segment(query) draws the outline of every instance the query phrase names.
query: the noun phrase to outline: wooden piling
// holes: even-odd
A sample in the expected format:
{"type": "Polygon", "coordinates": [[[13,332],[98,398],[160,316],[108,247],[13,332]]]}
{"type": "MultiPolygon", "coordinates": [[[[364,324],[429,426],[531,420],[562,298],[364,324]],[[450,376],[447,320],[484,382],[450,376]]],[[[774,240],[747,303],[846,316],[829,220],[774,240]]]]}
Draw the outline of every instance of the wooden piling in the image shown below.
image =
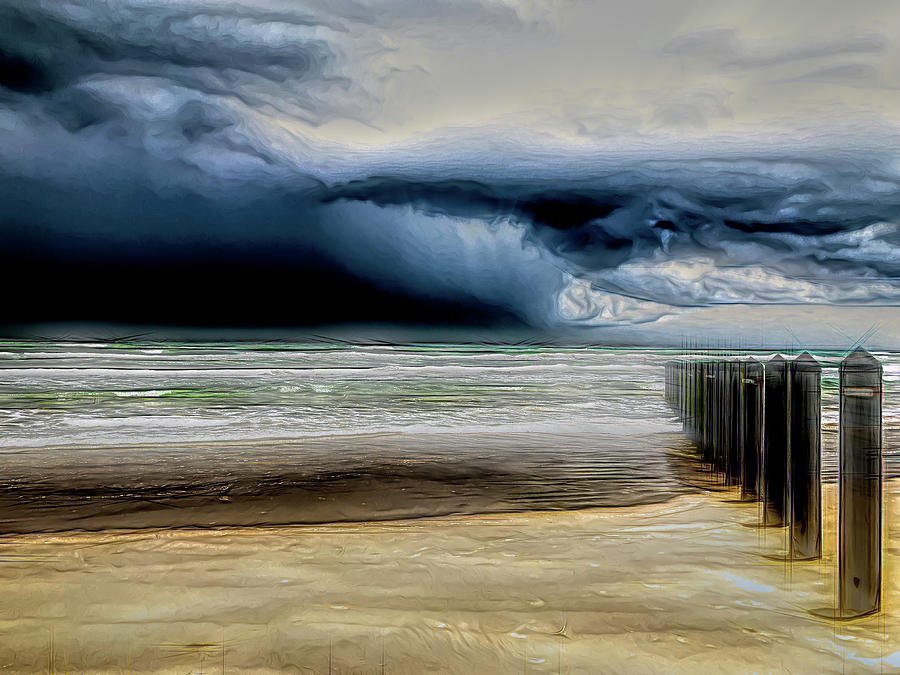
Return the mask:
{"type": "Polygon", "coordinates": [[[821,557],[821,385],[821,366],[808,352],[804,352],[789,364],[789,435],[788,439],[789,475],[788,481],[789,493],[789,557],[794,560],[809,560],[821,557]]]}
{"type": "Polygon", "coordinates": [[[783,357],[777,355],[765,364],[764,385],[765,408],[764,415],[763,493],[764,504],[763,515],[763,524],[767,526],[783,526],[785,522],[787,463],[787,366],[783,357]]]}
{"type": "Polygon", "coordinates": [[[880,607],[882,567],[881,553],[882,505],[882,365],[864,349],[857,349],[842,362],[840,368],[840,428],[839,543],[839,613],[841,618],[851,618],[877,612],[880,607]]]}
{"type": "Polygon", "coordinates": [[[741,489],[742,499],[755,500],[759,498],[761,492],[759,467],[761,462],[763,431],[762,427],[763,415],[764,366],[755,359],[751,358],[744,365],[742,383],[741,453],[741,489]]]}

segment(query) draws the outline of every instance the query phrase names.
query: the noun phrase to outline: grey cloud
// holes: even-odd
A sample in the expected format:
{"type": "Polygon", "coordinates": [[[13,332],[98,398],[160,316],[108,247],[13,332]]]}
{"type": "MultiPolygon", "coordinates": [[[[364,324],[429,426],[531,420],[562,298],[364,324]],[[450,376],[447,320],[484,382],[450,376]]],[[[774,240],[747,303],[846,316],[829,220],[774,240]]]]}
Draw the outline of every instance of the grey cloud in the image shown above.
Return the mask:
{"type": "Polygon", "coordinates": [[[742,70],[771,67],[848,55],[867,54],[878,55],[886,51],[888,43],[884,37],[876,35],[862,35],[827,41],[811,41],[807,44],[774,46],[757,44],[746,45],[740,37],[737,30],[729,28],[720,28],[678,36],[666,43],[661,50],[665,55],[693,58],[723,70],[742,70]]]}
{"type": "Polygon", "coordinates": [[[683,127],[706,128],[710,120],[723,117],[731,117],[733,113],[727,102],[728,95],[725,91],[705,90],[697,90],[679,94],[661,101],[657,105],[653,115],[653,122],[659,126],[679,128],[683,127]]]}
{"type": "MultiPolygon", "coordinates": [[[[499,0],[393,0],[389,3],[376,0],[305,0],[301,3],[290,0],[270,0],[266,3],[272,15],[305,16],[310,23],[320,23],[323,17],[329,21],[332,28],[340,26],[345,31],[352,23],[386,28],[400,24],[425,22],[435,26],[461,25],[465,26],[492,25],[498,28],[515,29],[536,19],[527,20],[517,9],[516,3],[499,0]]],[[[252,7],[260,3],[247,2],[245,6],[252,7]]]]}
{"type": "MultiPolygon", "coordinates": [[[[293,2],[270,0],[225,3],[200,0],[141,2],[131,0],[97,3],[81,0],[62,2],[10,0],[0,4],[0,85],[0,101],[30,114],[41,107],[72,132],[105,122],[120,123],[123,117],[139,121],[149,109],[159,119],[169,115],[158,104],[173,97],[221,110],[206,117],[221,120],[255,114],[314,127],[339,118],[367,124],[379,112],[383,87],[405,71],[389,60],[377,61],[394,50],[393,37],[413,35],[424,27],[430,40],[461,30],[517,30],[536,21],[523,19],[512,4],[490,0],[400,0],[390,3],[373,3],[350,0],[293,2]],[[106,94],[118,87],[133,87],[137,94],[132,98],[106,94]],[[42,95],[37,104],[26,105],[21,98],[42,95]],[[158,98],[146,92],[157,89],[158,98]]],[[[228,126],[203,123],[198,128],[228,126]]],[[[189,143],[198,139],[189,131],[189,143]]]]}
{"type": "Polygon", "coordinates": [[[292,23],[262,12],[257,16],[221,14],[190,14],[175,6],[141,7],[124,4],[102,5],[85,12],[86,6],[23,3],[3,9],[3,25],[7,27],[0,35],[0,47],[7,54],[30,65],[42,91],[59,91],[78,87],[97,78],[155,78],[160,87],[177,86],[211,96],[236,97],[248,105],[273,104],[276,98],[313,120],[338,113],[338,108],[321,95],[323,87],[342,87],[349,83],[333,46],[315,35],[315,26],[306,21],[292,23]]]}
{"type": "Polygon", "coordinates": [[[827,83],[865,86],[869,86],[879,78],[880,70],[869,64],[859,63],[848,63],[839,65],[822,67],[788,78],[778,81],[784,83],[795,83],[804,82],[827,83]]]}

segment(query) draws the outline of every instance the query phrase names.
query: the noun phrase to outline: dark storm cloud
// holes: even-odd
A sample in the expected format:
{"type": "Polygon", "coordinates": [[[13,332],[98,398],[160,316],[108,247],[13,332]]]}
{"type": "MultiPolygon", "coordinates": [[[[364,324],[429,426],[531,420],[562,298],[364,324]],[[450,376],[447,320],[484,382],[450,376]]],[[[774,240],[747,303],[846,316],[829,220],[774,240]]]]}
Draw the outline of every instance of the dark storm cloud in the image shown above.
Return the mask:
{"type": "Polygon", "coordinates": [[[384,218],[382,213],[324,205],[316,167],[327,156],[296,137],[288,149],[279,142],[279,124],[317,125],[334,118],[364,118],[377,101],[368,90],[363,65],[347,61],[354,48],[371,55],[387,49],[372,29],[432,12],[451,23],[513,23],[517,15],[507,7],[488,3],[399,2],[382,8],[354,2],[305,3],[267,2],[240,4],[189,2],[38,3],[27,1],[0,5],[0,155],[3,159],[0,211],[4,276],[13,283],[36,273],[57,290],[40,298],[28,282],[7,309],[7,320],[49,318],[245,322],[314,323],[346,320],[509,321],[522,314],[509,307],[513,295],[500,296],[441,278],[408,279],[401,248],[385,245],[366,225],[384,218]]]}
{"type": "Polygon", "coordinates": [[[59,119],[70,131],[133,114],[143,92],[175,96],[183,106],[201,100],[214,100],[223,109],[231,103],[280,110],[304,121],[318,123],[337,114],[353,114],[348,99],[366,100],[366,90],[354,87],[341,71],[338,55],[327,41],[314,35],[317,29],[335,31],[324,21],[314,22],[305,17],[242,9],[196,5],[192,11],[179,5],[123,3],[73,5],[25,2],[0,8],[0,25],[5,26],[0,38],[0,83],[13,91],[41,95],[46,101],[45,111],[59,119]],[[115,86],[126,83],[136,88],[132,102],[115,97],[115,86]],[[330,94],[341,90],[347,97],[344,105],[330,94]]]}
{"type": "MultiPolygon", "coordinates": [[[[450,130],[440,138],[375,151],[314,141],[311,130],[336,119],[369,123],[382,102],[379,87],[397,68],[375,57],[392,53],[387,27],[416,32],[426,17],[461,31],[523,29],[529,23],[503,2],[271,2],[0,2],[0,238],[4,283],[21,287],[6,315],[23,318],[118,318],[205,322],[315,323],[340,320],[515,321],[539,328],[647,323],[686,307],[741,302],[896,303],[900,292],[893,280],[900,272],[900,183],[889,152],[869,151],[864,155],[736,149],[689,155],[653,150],[603,156],[578,148],[549,147],[535,136],[499,138],[486,130],[450,130]],[[55,293],[38,294],[35,276],[55,286],[55,293]]],[[[879,54],[885,45],[875,37],[766,51],[744,46],[732,32],[715,32],[679,38],[664,48],[665,53],[702,59],[723,68],[754,68],[841,55],[879,54]]],[[[733,113],[723,90],[701,89],[657,99],[654,120],[662,126],[696,128],[733,113]]],[[[820,77],[847,76],[834,65],[820,77]]]]}
{"type": "Polygon", "coordinates": [[[718,302],[837,302],[896,301],[900,289],[891,278],[900,275],[900,231],[894,223],[900,218],[900,186],[888,167],[837,159],[738,158],[666,161],[635,160],[620,162],[614,170],[592,176],[588,186],[572,178],[558,181],[555,191],[523,182],[483,183],[460,181],[413,182],[378,178],[330,188],[329,199],[361,200],[382,205],[412,204],[422,211],[485,219],[509,218],[526,226],[530,237],[572,274],[590,281],[594,287],[630,297],[677,306],[700,305],[718,302]],[[826,281],[827,285],[817,287],[806,280],[826,281]],[[759,276],[758,269],[768,270],[770,276],[759,276]]]}
{"type": "Polygon", "coordinates": [[[270,107],[308,122],[321,122],[336,115],[353,115],[362,104],[375,103],[364,85],[366,64],[348,63],[346,50],[363,45],[368,54],[391,49],[380,40],[377,31],[396,22],[425,17],[445,22],[516,27],[518,16],[512,8],[499,3],[471,1],[413,0],[374,5],[351,1],[294,3],[265,1],[245,4],[201,1],[169,2],[38,2],[24,0],[0,6],[0,50],[0,81],[9,89],[31,93],[57,92],[104,77],[155,78],[160,86],[182,87],[206,96],[235,97],[246,105],[270,107]]]}

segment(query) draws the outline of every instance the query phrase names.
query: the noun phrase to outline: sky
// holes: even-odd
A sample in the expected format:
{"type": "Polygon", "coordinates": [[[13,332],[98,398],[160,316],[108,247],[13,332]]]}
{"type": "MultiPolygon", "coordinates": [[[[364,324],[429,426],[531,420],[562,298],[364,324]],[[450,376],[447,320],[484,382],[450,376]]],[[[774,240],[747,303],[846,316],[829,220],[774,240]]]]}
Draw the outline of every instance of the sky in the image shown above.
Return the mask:
{"type": "Polygon", "coordinates": [[[796,344],[900,348],[900,4],[893,2],[784,2],[445,0],[0,0],[0,277],[6,296],[0,335],[20,326],[62,322],[283,329],[391,339],[402,326],[437,340],[458,337],[621,344],[796,344]]]}

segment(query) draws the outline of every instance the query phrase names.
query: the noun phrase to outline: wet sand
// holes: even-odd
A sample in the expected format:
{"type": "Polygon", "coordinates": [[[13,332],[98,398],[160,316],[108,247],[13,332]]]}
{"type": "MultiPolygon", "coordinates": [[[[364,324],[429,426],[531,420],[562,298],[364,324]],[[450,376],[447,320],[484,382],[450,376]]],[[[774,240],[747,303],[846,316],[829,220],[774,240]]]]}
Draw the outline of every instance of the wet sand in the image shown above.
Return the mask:
{"type": "Polygon", "coordinates": [[[392,520],[435,516],[634,505],[662,502],[690,490],[678,476],[693,471],[683,460],[688,443],[682,435],[671,433],[621,435],[561,431],[554,433],[365,434],[311,438],[230,442],[21,448],[0,448],[0,533],[183,527],[212,527],[309,524],[392,520]]]}
{"type": "MultiPolygon", "coordinates": [[[[624,435],[561,431],[550,434],[498,432],[439,434],[389,433],[246,441],[20,448],[0,448],[0,533],[183,527],[267,526],[379,521],[424,517],[545,510],[570,510],[601,506],[634,506],[665,501],[701,486],[691,443],[679,432],[624,435]]],[[[837,426],[827,424],[822,433],[822,479],[828,483],[837,480],[837,426]]],[[[884,453],[885,477],[900,478],[900,453],[884,453]]],[[[900,432],[886,429],[886,448],[900,447],[900,432]]]]}
{"type": "Polygon", "coordinates": [[[312,526],[9,535],[0,538],[0,668],[3,672],[176,673],[427,673],[890,672],[900,668],[900,481],[885,484],[884,611],[854,623],[816,620],[807,610],[834,604],[836,486],[825,485],[825,556],[821,562],[786,564],[765,559],[783,545],[783,531],[755,529],[756,505],[729,502],[730,494],[703,492],[652,505],[312,526]]]}

